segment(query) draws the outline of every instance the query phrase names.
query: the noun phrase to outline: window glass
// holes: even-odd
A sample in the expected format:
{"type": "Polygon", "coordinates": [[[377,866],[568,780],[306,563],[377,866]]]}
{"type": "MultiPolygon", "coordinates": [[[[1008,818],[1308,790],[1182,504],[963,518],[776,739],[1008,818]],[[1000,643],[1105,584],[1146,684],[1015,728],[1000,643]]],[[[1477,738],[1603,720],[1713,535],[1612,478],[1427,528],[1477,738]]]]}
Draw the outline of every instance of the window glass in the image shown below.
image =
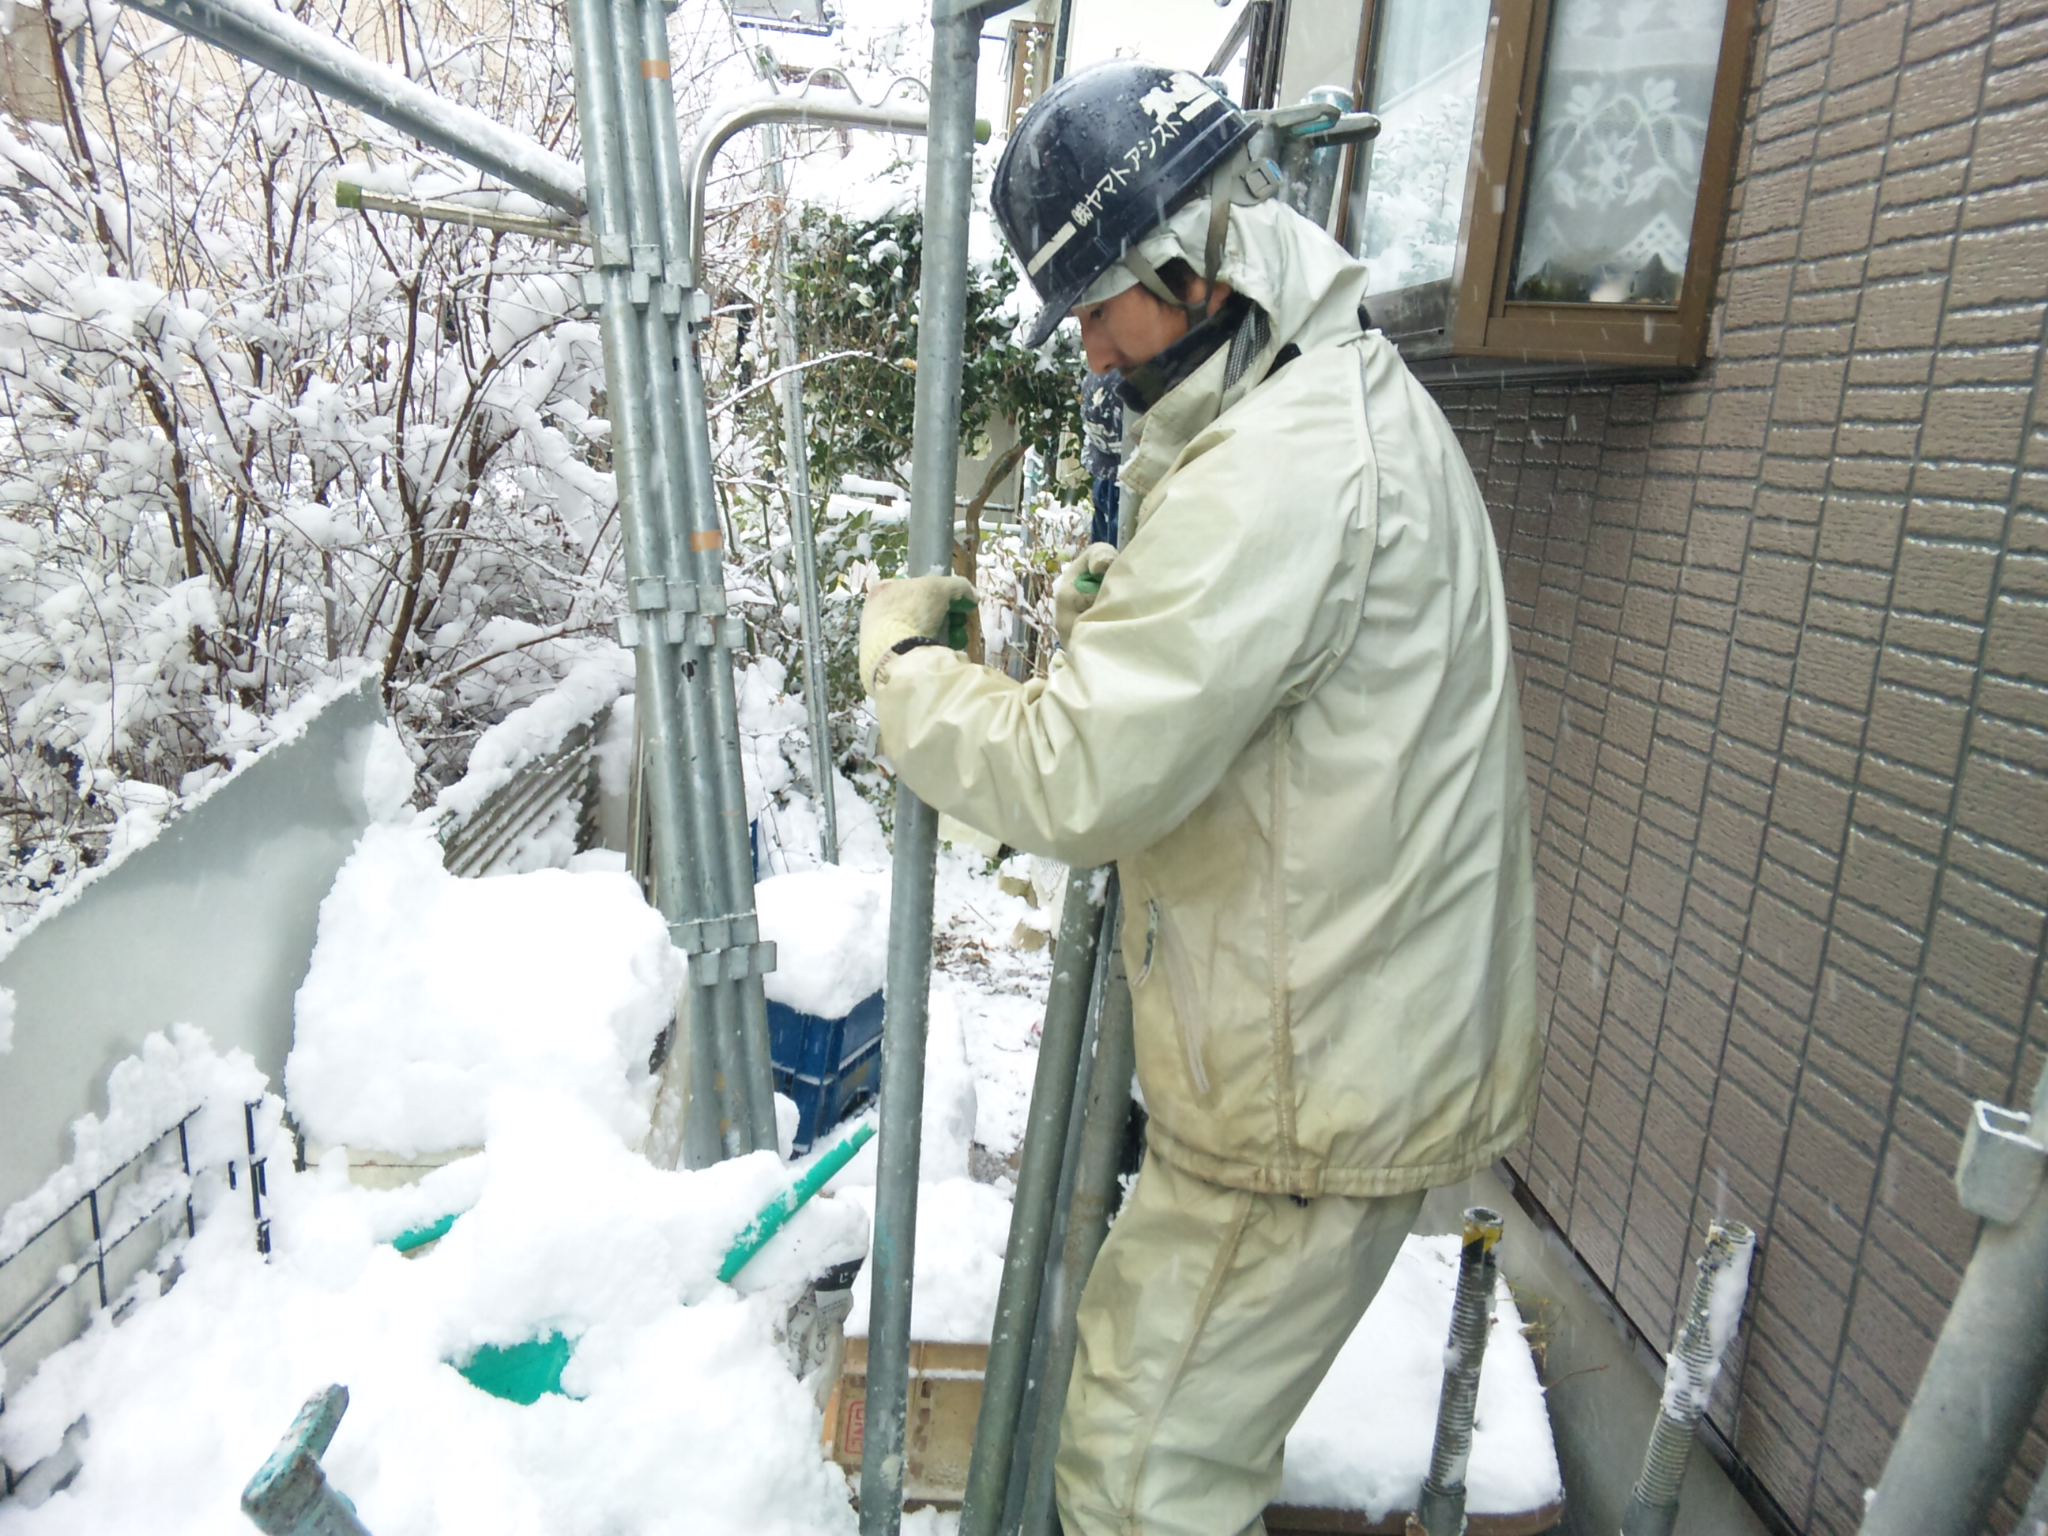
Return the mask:
{"type": "Polygon", "coordinates": [[[1676,304],[1687,260],[1713,87],[1726,13],[1726,0],[1555,0],[1531,154],[1523,229],[1510,290],[1512,299],[1546,302],[1676,304]]]}
{"type": "Polygon", "coordinates": [[[1380,135],[1363,154],[1351,197],[1350,228],[1356,232],[1358,253],[1372,271],[1372,291],[1385,292],[1450,278],[1455,260],[1490,6],[1489,0],[1386,0],[1379,8],[1367,108],[1383,120],[1380,135]]]}

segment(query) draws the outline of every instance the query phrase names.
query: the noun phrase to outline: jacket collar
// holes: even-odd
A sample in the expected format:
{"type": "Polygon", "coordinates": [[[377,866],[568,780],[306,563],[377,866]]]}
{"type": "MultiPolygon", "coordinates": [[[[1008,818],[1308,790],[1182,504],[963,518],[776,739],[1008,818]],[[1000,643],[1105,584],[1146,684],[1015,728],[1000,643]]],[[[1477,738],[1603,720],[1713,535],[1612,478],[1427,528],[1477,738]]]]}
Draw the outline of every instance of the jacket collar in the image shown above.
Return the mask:
{"type": "Polygon", "coordinates": [[[1190,442],[1267,377],[1279,348],[1260,310],[1248,303],[1237,309],[1237,322],[1226,335],[1210,341],[1209,354],[1162,394],[1143,415],[1128,418],[1122,486],[1142,519],[1144,500],[1190,442]]]}
{"type": "Polygon", "coordinates": [[[1257,205],[1233,209],[1225,255],[1218,276],[1251,303],[1237,321],[1229,346],[1218,346],[1146,407],[1132,402],[1127,405],[1122,482],[1130,505],[1140,507],[1192,439],[1267,378],[1280,351],[1290,344],[1303,352],[1357,336],[1360,307],[1370,283],[1368,271],[1317,227],[1275,199],[1257,205]]]}

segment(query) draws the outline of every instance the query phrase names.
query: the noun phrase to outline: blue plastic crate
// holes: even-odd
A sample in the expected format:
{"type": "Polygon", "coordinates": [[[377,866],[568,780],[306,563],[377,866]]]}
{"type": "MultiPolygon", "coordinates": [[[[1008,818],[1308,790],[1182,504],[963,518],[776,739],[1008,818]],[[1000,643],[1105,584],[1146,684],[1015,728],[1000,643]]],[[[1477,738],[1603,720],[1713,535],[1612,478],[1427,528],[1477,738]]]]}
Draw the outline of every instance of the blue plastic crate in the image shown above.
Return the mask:
{"type": "Polygon", "coordinates": [[[805,1153],[826,1133],[870,1102],[878,1092],[882,1043],[877,1036],[833,1073],[824,1075],[793,1073],[777,1066],[773,1073],[775,1090],[793,1099],[800,1116],[792,1143],[793,1153],[805,1153]]]}
{"type": "Polygon", "coordinates": [[[767,1005],[772,1065],[778,1070],[822,1081],[844,1070],[870,1045],[881,1038],[884,999],[879,992],[859,1002],[844,1018],[830,1019],[815,1017],[771,1000],[767,1005]]]}
{"type": "Polygon", "coordinates": [[[771,1000],[767,1006],[775,1090],[792,1098],[800,1112],[793,1150],[805,1152],[817,1138],[871,1100],[878,1087],[884,998],[878,992],[863,1000],[841,1019],[818,1018],[771,1000]]]}

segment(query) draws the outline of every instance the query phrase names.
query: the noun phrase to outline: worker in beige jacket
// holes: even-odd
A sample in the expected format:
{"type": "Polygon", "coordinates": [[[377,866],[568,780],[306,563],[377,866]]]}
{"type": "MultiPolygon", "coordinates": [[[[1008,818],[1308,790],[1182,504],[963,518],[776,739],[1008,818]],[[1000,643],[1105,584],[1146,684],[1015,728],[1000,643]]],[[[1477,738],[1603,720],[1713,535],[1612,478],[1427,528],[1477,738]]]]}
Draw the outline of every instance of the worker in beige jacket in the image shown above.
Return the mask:
{"type": "Polygon", "coordinates": [[[1364,327],[1365,268],[1278,199],[1246,119],[1195,76],[1122,61],[1069,77],[1019,124],[995,177],[996,218],[1045,304],[1034,337],[1076,314],[1091,370],[1120,372],[1127,411],[1124,548],[1092,547],[1070,566],[1056,593],[1064,648],[1049,677],[1020,684],[938,643],[950,604],[972,593],[957,577],[882,583],[864,611],[860,662],[894,769],[924,801],[1018,847],[1083,866],[1116,862],[1123,888],[1139,1085],[1149,1114],[1147,1163],[1087,1282],[1057,1464],[1060,1512],[1068,1534],[1253,1532],[1279,1487],[1283,1441],[1385,1276],[1428,1188],[1462,1181],[1519,1142],[1533,1117],[1537,1061],[1528,813],[1507,612],[1486,510],[1451,429],[1386,340],[1364,327]]]}

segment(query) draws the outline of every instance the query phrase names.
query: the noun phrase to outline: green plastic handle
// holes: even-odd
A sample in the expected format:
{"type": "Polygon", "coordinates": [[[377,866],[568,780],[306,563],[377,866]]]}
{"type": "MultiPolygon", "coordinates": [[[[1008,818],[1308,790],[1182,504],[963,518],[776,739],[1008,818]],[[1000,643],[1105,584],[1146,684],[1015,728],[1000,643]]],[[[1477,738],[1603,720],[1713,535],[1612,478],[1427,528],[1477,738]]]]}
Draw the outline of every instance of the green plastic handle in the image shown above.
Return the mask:
{"type": "Polygon", "coordinates": [[[391,1245],[401,1254],[408,1254],[435,1242],[446,1236],[462,1212],[456,1212],[445,1215],[433,1222],[409,1229],[393,1239],[391,1245]]]}
{"type": "Polygon", "coordinates": [[[958,599],[949,605],[947,643],[954,650],[966,650],[969,644],[970,630],[969,618],[976,611],[977,603],[971,599],[958,599]]]}
{"type": "Polygon", "coordinates": [[[817,1194],[876,1133],[872,1122],[863,1125],[819,1160],[791,1187],[781,1193],[754,1218],[729,1249],[719,1272],[719,1279],[729,1284],[801,1207],[817,1194]]]}
{"type": "Polygon", "coordinates": [[[1100,573],[1085,572],[1078,575],[1075,580],[1075,589],[1085,595],[1093,596],[1099,593],[1103,579],[1100,573]]]}

